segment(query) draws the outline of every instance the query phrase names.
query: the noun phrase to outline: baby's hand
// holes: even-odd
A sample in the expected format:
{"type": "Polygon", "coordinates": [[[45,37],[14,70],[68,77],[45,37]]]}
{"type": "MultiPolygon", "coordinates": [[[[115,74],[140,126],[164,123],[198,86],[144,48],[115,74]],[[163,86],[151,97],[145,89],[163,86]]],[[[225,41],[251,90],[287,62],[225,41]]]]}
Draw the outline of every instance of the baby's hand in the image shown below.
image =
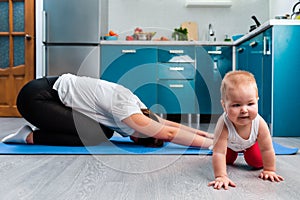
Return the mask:
{"type": "Polygon", "coordinates": [[[278,182],[285,180],[284,179],[282,176],[278,175],[273,171],[267,171],[265,170],[261,172],[259,176],[259,178],[260,178],[264,180],[269,180],[273,182],[275,181],[278,182]]]}
{"type": "Polygon", "coordinates": [[[235,183],[232,181],[226,176],[221,176],[219,177],[218,177],[213,181],[208,184],[208,186],[212,186],[215,188],[213,189],[218,189],[218,190],[222,188],[223,186],[225,190],[227,190],[229,186],[234,187],[236,187],[235,183]]]}

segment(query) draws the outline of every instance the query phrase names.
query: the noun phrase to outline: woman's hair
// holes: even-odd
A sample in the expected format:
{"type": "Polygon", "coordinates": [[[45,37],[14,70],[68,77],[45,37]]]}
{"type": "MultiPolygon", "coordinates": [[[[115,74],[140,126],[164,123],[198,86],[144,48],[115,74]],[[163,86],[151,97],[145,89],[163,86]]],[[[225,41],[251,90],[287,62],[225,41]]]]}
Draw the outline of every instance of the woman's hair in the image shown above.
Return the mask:
{"type": "Polygon", "coordinates": [[[150,118],[155,121],[159,122],[159,121],[156,115],[148,109],[141,109],[142,113],[146,116],[150,118]]]}
{"type": "MultiPolygon", "coordinates": [[[[140,133],[140,137],[138,137],[130,136],[131,140],[132,140],[137,144],[149,147],[159,147],[163,146],[164,142],[163,140],[152,137],[149,137],[144,135],[140,133]]],[[[141,109],[142,113],[146,116],[150,118],[155,121],[159,122],[159,121],[156,115],[148,109],[141,109]]]]}
{"type": "Polygon", "coordinates": [[[221,99],[225,100],[227,90],[230,88],[235,88],[242,85],[249,85],[254,87],[257,93],[257,98],[258,96],[258,91],[257,84],[255,78],[253,74],[249,72],[240,70],[236,70],[238,71],[232,71],[227,73],[223,79],[222,81],[220,90],[221,94],[221,99]]]}

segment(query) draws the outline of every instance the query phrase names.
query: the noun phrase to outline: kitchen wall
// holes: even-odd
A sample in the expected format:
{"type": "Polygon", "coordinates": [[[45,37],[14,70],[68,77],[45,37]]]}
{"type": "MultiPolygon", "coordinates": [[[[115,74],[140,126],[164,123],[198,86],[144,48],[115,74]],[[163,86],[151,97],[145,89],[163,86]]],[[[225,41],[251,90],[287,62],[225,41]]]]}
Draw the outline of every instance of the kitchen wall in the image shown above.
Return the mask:
{"type": "MultiPolygon", "coordinates": [[[[148,27],[153,27],[144,30],[153,30],[157,31],[157,36],[164,35],[170,37],[172,32],[175,27],[179,27],[182,22],[187,21],[194,21],[198,23],[199,35],[199,40],[206,40],[206,37],[208,29],[208,24],[211,22],[216,33],[217,40],[223,40],[226,34],[231,35],[247,33],[249,30],[250,25],[255,24],[251,17],[253,15],[257,16],[258,20],[262,23],[278,15],[283,15],[287,13],[291,13],[291,9],[298,0],[232,0],[232,6],[228,8],[185,8],[185,0],[109,0],[109,28],[114,30],[124,36],[128,34],[132,34],[134,28],[138,26],[143,28],[148,27]]],[[[36,77],[40,77],[43,75],[42,62],[42,0],[36,0],[36,77]]]]}
{"type": "MultiPolygon", "coordinates": [[[[232,6],[225,8],[205,8],[201,7],[185,8],[185,0],[109,0],[109,28],[121,34],[121,35],[132,34],[134,27],[143,27],[141,28],[152,27],[145,30],[157,30],[157,36],[164,35],[171,37],[171,34],[174,28],[179,27],[182,22],[187,21],[193,21],[198,23],[199,40],[207,40],[208,25],[211,23],[215,31],[217,40],[223,40],[226,34],[230,36],[237,34],[243,34],[248,32],[250,25],[255,24],[251,17],[254,14],[262,24],[269,19],[270,2],[275,0],[232,0],[232,6]]],[[[285,2],[288,0],[276,0],[279,1],[285,2]]]]}
{"type": "MultiPolygon", "coordinates": [[[[274,18],[276,16],[280,15],[291,14],[292,12],[292,10],[293,6],[300,0],[270,0],[270,18],[274,18]]],[[[300,6],[297,6],[297,10],[299,10],[300,6]]]]}

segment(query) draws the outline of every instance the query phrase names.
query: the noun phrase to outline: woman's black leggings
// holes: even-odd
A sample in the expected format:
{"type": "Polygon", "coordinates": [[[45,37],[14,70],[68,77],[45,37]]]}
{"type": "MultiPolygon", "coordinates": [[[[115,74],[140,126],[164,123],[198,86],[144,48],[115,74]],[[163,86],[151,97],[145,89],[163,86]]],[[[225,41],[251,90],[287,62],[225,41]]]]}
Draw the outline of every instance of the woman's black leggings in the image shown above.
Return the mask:
{"type": "Polygon", "coordinates": [[[48,77],[34,80],[26,84],[21,90],[17,99],[17,107],[21,115],[30,123],[39,129],[34,130],[33,139],[35,144],[55,145],[78,146],[85,146],[96,145],[104,141],[105,141],[113,135],[113,131],[95,121],[83,114],[76,111],[69,107],[66,107],[59,99],[57,91],[52,88],[58,77],[48,77]]]}

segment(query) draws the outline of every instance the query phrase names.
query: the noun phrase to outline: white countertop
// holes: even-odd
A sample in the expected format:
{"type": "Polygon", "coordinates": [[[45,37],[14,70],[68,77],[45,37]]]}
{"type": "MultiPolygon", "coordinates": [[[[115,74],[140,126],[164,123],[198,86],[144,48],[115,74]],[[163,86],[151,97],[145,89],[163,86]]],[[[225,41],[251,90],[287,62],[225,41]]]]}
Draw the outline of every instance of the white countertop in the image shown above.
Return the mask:
{"type": "Polygon", "coordinates": [[[203,41],[171,41],[173,40],[167,41],[155,41],[151,40],[147,41],[135,40],[130,41],[122,40],[103,40],[99,43],[102,45],[157,45],[155,46],[164,45],[189,45],[196,46],[194,45],[205,46],[232,46],[233,44],[233,42],[216,41],[217,42],[203,41]]]}
{"type": "Polygon", "coordinates": [[[256,35],[257,35],[267,29],[273,26],[282,25],[300,25],[300,20],[284,19],[272,19],[260,25],[259,27],[252,31],[244,35],[244,36],[233,42],[233,45],[238,45],[238,44],[243,42],[256,35]]]}
{"type": "Polygon", "coordinates": [[[167,41],[156,41],[152,40],[148,41],[141,41],[135,40],[131,41],[121,40],[104,40],[100,41],[100,45],[157,45],[177,45],[208,46],[234,46],[256,35],[273,26],[278,25],[300,25],[300,20],[282,19],[271,19],[264,23],[254,30],[246,34],[242,37],[237,40],[232,42],[218,41],[213,42],[207,41],[171,41],[173,40],[167,41]]]}

